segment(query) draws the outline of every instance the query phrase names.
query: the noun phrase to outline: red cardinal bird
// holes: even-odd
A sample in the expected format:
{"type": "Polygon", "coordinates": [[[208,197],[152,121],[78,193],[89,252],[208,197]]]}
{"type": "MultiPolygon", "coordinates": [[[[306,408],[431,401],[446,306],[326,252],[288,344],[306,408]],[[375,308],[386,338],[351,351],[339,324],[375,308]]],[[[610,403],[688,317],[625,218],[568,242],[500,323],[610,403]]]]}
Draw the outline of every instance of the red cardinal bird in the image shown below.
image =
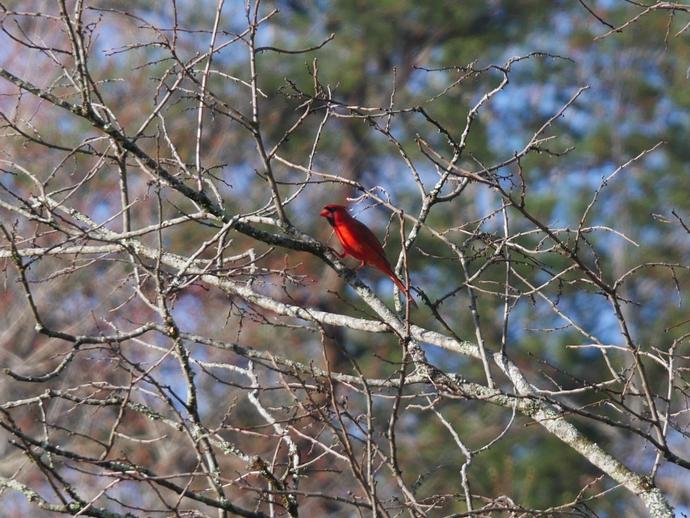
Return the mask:
{"type": "Polygon", "coordinates": [[[389,262],[379,241],[369,228],[349,214],[345,206],[334,204],[329,204],[324,207],[319,215],[325,218],[334,230],[344,250],[341,254],[334,250],[337,255],[342,258],[349,255],[360,261],[360,268],[368,264],[376,268],[389,277],[407,297],[412,303],[416,305],[402,281],[396,276],[389,262]]]}

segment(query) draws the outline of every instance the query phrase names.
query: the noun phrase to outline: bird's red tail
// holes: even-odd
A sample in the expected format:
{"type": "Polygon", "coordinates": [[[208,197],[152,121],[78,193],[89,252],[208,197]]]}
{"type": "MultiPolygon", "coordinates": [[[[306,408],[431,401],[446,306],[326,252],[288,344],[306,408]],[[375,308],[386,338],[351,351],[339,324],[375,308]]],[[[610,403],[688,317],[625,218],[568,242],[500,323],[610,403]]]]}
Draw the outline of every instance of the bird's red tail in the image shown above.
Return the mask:
{"type": "Polygon", "coordinates": [[[401,291],[405,294],[407,298],[414,307],[418,307],[416,303],[410,294],[409,290],[397,276],[392,272],[386,272],[391,279],[401,291]]]}

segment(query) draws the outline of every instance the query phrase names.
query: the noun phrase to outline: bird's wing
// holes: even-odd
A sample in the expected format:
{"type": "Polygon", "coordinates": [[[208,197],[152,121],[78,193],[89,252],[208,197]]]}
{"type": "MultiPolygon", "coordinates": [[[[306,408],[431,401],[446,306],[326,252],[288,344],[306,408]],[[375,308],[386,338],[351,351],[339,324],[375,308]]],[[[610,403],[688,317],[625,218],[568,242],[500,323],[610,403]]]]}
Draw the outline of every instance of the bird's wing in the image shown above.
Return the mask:
{"type": "Polygon", "coordinates": [[[339,232],[339,237],[344,246],[350,249],[353,256],[361,260],[378,263],[381,261],[388,262],[382,247],[376,236],[366,225],[355,219],[352,218],[343,224],[339,232]]]}

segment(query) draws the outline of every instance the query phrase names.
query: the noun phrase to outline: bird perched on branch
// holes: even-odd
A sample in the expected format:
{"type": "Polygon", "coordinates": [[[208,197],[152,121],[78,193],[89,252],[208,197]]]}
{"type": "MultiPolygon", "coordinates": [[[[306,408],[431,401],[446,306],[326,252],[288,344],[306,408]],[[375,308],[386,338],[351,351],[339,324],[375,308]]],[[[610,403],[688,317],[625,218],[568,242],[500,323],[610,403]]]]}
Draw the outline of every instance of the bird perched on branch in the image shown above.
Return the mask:
{"type": "Polygon", "coordinates": [[[342,254],[334,250],[334,252],[338,257],[343,258],[349,255],[360,261],[359,269],[369,264],[389,277],[406,296],[411,303],[416,306],[416,304],[409,293],[408,289],[395,274],[387,258],[380,242],[369,228],[349,214],[346,207],[338,204],[329,204],[324,207],[319,215],[325,218],[334,230],[344,250],[342,254]]]}

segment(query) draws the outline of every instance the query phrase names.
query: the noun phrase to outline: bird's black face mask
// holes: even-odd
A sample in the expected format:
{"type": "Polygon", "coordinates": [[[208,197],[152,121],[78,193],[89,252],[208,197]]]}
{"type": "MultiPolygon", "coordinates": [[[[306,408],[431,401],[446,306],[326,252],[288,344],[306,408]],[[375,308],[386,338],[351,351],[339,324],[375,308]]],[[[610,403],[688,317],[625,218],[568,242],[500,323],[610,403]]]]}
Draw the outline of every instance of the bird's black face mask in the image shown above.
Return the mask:
{"type": "Polygon", "coordinates": [[[320,213],[320,215],[326,219],[329,224],[332,228],[335,224],[334,218],[333,209],[328,207],[325,207],[320,213]]]}

